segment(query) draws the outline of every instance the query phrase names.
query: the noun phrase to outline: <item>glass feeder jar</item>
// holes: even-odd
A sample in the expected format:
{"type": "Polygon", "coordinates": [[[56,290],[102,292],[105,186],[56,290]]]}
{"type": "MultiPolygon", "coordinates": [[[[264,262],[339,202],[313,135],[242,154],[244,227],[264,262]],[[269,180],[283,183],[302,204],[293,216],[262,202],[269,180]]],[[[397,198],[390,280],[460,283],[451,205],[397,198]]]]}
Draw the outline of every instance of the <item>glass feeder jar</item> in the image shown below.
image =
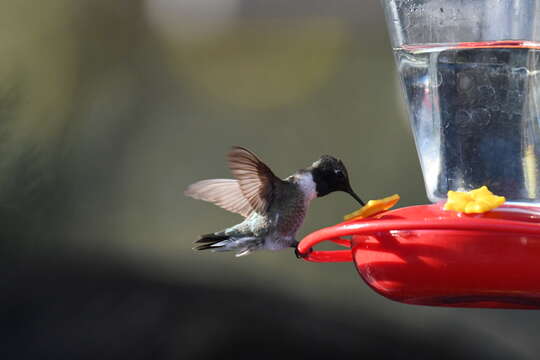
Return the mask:
{"type": "Polygon", "coordinates": [[[382,0],[406,105],[422,169],[428,198],[433,202],[445,199],[448,190],[466,191],[485,185],[496,194],[505,196],[509,202],[540,203],[540,42],[540,0],[382,0]]]}

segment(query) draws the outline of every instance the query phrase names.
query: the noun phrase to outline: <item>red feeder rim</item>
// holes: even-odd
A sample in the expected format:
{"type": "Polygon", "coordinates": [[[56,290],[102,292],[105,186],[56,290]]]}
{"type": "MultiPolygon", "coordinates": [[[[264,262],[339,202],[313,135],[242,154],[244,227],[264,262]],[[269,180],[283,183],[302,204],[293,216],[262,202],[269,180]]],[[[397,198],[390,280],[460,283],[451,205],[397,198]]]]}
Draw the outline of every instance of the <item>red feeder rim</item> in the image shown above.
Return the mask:
{"type": "Polygon", "coordinates": [[[407,207],[381,213],[371,218],[348,221],[313,232],[304,238],[298,245],[298,252],[305,260],[313,262],[354,262],[361,276],[374,290],[391,299],[413,304],[478,307],[521,308],[540,308],[540,283],[537,279],[540,271],[540,208],[529,206],[506,205],[487,213],[470,215],[444,210],[440,204],[407,207]],[[325,241],[330,241],[349,248],[345,250],[313,251],[314,246],[325,241]]]}

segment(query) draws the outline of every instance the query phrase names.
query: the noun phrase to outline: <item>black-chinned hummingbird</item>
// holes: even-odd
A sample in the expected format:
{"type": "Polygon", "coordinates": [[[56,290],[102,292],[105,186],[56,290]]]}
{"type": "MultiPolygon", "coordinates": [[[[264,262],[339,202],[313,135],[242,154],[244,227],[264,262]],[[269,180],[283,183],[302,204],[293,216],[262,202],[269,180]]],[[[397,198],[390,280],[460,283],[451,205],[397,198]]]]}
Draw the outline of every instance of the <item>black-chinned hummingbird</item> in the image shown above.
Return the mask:
{"type": "Polygon", "coordinates": [[[245,221],[221,231],[201,236],[197,243],[196,250],[235,251],[237,256],[243,256],[260,249],[277,250],[297,246],[296,234],[303,222],[310,204],[314,198],[324,196],[335,191],[343,191],[349,194],[363,206],[365,204],[352,189],[350,184],[347,170],[342,161],[328,155],[323,155],[309,167],[300,170],[283,180],[278,178],[254,153],[243,147],[233,147],[228,156],[229,167],[235,179],[214,179],[198,181],[187,188],[184,194],[193,198],[211,202],[227,210],[245,216],[245,221]]]}

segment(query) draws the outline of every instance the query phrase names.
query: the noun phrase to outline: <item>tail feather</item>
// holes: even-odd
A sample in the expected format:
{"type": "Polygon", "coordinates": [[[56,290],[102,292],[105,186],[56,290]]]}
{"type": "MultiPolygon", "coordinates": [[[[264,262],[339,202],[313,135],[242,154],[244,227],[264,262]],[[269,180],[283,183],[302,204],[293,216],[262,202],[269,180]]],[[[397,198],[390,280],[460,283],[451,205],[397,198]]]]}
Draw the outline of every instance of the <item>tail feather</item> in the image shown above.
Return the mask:
{"type": "Polygon", "coordinates": [[[202,244],[204,245],[199,245],[195,247],[194,246],[194,250],[206,250],[211,249],[213,248],[212,244],[202,244]]]}
{"type": "Polygon", "coordinates": [[[210,234],[202,235],[199,240],[195,241],[195,243],[200,245],[194,246],[194,250],[209,250],[221,252],[222,251],[235,251],[237,252],[236,256],[241,256],[249,254],[249,253],[262,247],[263,242],[259,238],[247,236],[243,237],[235,237],[221,233],[210,234]]]}
{"type": "Polygon", "coordinates": [[[219,243],[223,242],[225,244],[229,238],[229,236],[222,234],[211,233],[213,234],[208,234],[202,235],[199,239],[195,241],[195,244],[201,244],[194,247],[194,250],[201,250],[216,249],[222,247],[219,243]]]}
{"type": "Polygon", "coordinates": [[[223,234],[219,234],[211,233],[213,234],[209,234],[201,235],[200,239],[196,240],[195,243],[205,244],[216,243],[225,240],[229,238],[229,236],[223,234]]]}

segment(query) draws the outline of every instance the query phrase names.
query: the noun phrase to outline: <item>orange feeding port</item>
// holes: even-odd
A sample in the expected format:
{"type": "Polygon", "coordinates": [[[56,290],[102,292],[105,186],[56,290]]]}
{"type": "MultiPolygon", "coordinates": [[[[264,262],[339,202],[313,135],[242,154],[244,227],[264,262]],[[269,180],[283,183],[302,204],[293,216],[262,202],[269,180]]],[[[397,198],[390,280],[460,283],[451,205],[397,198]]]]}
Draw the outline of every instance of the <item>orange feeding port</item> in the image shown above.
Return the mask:
{"type": "Polygon", "coordinates": [[[390,299],[410,304],[463,307],[510,308],[540,308],[540,228],[540,209],[528,206],[507,205],[483,214],[467,215],[451,211],[444,211],[440,204],[413,206],[385,212],[370,218],[349,221],[314,232],[303,239],[298,246],[298,252],[309,262],[354,262],[360,276],[375,291],[390,299]],[[344,250],[326,251],[312,251],[315,245],[325,241],[331,241],[348,248],[344,250]]]}

